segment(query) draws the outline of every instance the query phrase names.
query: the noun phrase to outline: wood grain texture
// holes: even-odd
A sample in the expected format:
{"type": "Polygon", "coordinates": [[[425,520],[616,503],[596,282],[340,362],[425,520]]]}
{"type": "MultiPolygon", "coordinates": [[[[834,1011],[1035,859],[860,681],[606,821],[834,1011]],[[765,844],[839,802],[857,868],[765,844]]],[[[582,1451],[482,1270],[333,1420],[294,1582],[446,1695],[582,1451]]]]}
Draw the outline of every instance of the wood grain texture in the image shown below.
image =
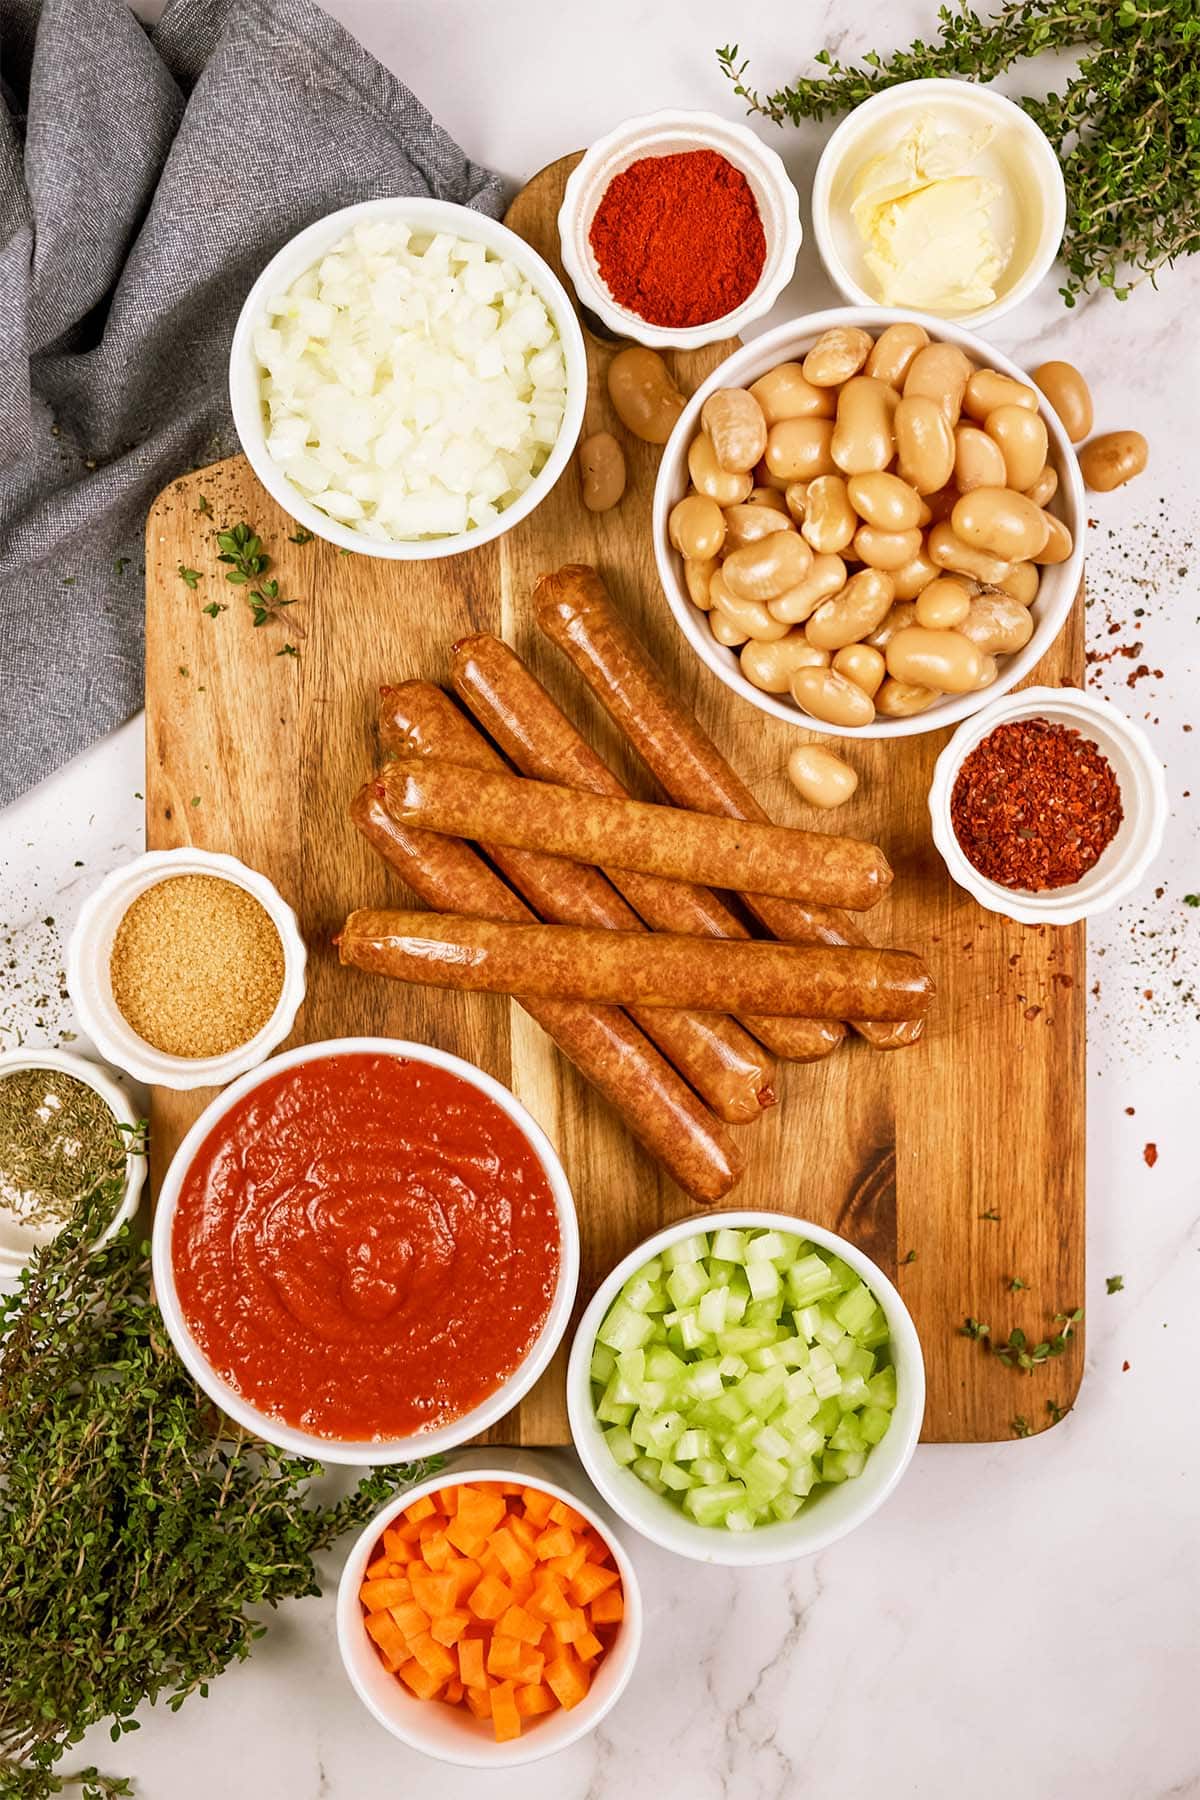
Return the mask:
{"type": "MultiPolygon", "coordinates": [[[[813,825],[783,773],[796,732],[741,703],[704,671],[675,628],[655,575],[648,520],[658,451],[626,440],[630,483],[620,507],[597,517],[582,509],[573,466],[535,514],[496,543],[461,558],[408,565],[344,555],[322,541],[291,545],[292,526],[237,458],[182,478],[161,495],[147,531],[147,838],[153,849],[191,843],[232,853],[268,874],[297,909],[311,950],[308,993],[292,1042],[364,1033],[421,1039],[475,1060],[517,1093],[556,1142],[578,1201],[583,1243],[580,1307],[609,1267],[643,1236],[690,1208],[518,1006],[494,998],[415,990],[339,967],[329,939],[349,908],[411,901],[348,823],[345,806],[376,760],[375,699],[379,685],[414,676],[445,681],[448,645],[469,631],[493,630],[512,643],[638,795],[656,798],[652,785],[567,666],[534,632],[528,598],[537,575],[570,561],[595,563],[679,692],[778,821],[813,825]],[[268,543],[294,623],[253,630],[239,591],[223,582],[212,527],[249,520],[268,543]],[[202,571],[196,592],[178,577],[179,564],[202,571]],[[201,611],[214,598],[230,608],[214,620],[201,611]],[[275,654],[290,639],[300,658],[275,654]]],[[[750,1165],[735,1202],[794,1211],[848,1234],[897,1278],[923,1337],[928,1377],[927,1441],[1002,1441],[1017,1414],[1043,1426],[1049,1400],[1069,1406],[1082,1369],[1080,1346],[1026,1379],[957,1334],[968,1313],[989,1323],[999,1339],[1019,1325],[1033,1342],[1049,1334],[1053,1315],[1083,1301],[1085,930],[1027,929],[986,913],[949,881],[930,839],[924,796],[946,732],[850,748],[861,784],[836,829],[879,840],[897,872],[891,896],[868,916],[872,938],[924,952],[940,988],[933,1020],[918,1048],[882,1055],[853,1039],[827,1063],[782,1071],[782,1104],[745,1133],[750,1165]]],[[[496,1442],[565,1443],[564,1350],[526,1402],[488,1435],[496,1442]]],[[[507,220],[557,267],[555,217],[570,158],[538,174],[514,203],[507,220]]],[[[157,1091],[151,1104],[155,1178],[210,1095],[157,1091]]],[[[1033,679],[1082,682],[1082,617],[1080,607],[1033,679]]],[[[613,345],[587,332],[592,387],[584,432],[613,426],[603,382],[613,345]]],[[[696,387],[730,345],[675,358],[680,386],[696,387]]]]}

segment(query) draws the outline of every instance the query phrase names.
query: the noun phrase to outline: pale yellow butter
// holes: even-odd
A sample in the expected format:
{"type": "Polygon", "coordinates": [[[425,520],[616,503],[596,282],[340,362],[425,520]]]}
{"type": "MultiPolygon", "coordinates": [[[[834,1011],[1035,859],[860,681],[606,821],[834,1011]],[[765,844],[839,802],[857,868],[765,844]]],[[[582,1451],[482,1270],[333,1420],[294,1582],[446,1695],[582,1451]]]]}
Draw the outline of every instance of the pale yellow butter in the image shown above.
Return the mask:
{"type": "Polygon", "coordinates": [[[938,130],[935,116],[929,113],[921,115],[896,145],[864,164],[855,184],[851,213],[864,246],[864,258],[883,304],[908,306],[940,314],[967,313],[990,305],[996,298],[995,285],[1011,256],[1011,246],[999,243],[989,212],[1002,191],[996,182],[967,172],[990,141],[991,127],[972,134],[938,130]]]}

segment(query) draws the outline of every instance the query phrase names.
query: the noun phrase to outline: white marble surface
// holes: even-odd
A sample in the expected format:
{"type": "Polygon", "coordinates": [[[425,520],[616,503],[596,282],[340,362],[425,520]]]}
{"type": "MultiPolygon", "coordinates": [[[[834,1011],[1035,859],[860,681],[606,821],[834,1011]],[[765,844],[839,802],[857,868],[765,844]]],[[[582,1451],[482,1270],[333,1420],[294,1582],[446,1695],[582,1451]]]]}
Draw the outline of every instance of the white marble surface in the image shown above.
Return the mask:
{"type": "MultiPolygon", "coordinates": [[[[114,1748],[97,1732],[86,1753],[133,1774],[149,1799],[360,1800],[360,1796],[444,1794],[466,1800],[649,1800],[650,1794],[731,1800],[971,1795],[971,1800],[1151,1800],[1200,1793],[1195,1701],[1200,1580],[1200,1447],[1195,1376],[1200,1230],[1195,1113],[1200,916],[1182,897],[1200,888],[1196,690],[1200,510],[1194,451],[1200,360],[1196,345],[1197,271],[1178,270],[1123,308],[1105,297],[1067,314],[1048,292],[999,325],[995,339],[1021,361],[1067,355],[1093,377],[1101,425],[1141,427],[1152,441],[1152,471],[1122,495],[1095,498],[1088,640],[1100,654],[1141,641],[1145,650],[1095,667],[1096,686],[1147,724],[1168,768],[1173,800],[1169,844],[1146,892],[1091,930],[1087,1373],[1077,1410],[1046,1436],[985,1448],[925,1447],[887,1509],[854,1538],[795,1568],[742,1574],[697,1569],[639,1542],[634,1548],[649,1608],[641,1673],[603,1729],[551,1763],[505,1776],[442,1770],[397,1745],[362,1712],[341,1676],[329,1598],[286,1608],[253,1658],[176,1716],[146,1712],[143,1731],[114,1748]],[[1108,1297],[1104,1277],[1120,1272],[1125,1291],[1108,1297]]],[[[465,0],[328,0],[329,7],[413,87],[473,155],[518,178],[634,112],[679,103],[737,112],[710,51],[738,31],[761,86],[788,75],[831,29],[844,49],[905,42],[931,24],[932,6],[874,0],[847,11],[763,0],[749,18],[717,0],[611,1],[602,10],[531,0],[484,8],[465,0]]],[[[0,818],[0,1044],[62,1038],[74,1028],[60,991],[61,941],[87,887],[141,844],[141,741],[135,722],[0,818]]],[[[805,194],[822,132],[771,133],[805,194]]],[[[786,311],[812,310],[833,298],[807,247],[786,311]]]]}

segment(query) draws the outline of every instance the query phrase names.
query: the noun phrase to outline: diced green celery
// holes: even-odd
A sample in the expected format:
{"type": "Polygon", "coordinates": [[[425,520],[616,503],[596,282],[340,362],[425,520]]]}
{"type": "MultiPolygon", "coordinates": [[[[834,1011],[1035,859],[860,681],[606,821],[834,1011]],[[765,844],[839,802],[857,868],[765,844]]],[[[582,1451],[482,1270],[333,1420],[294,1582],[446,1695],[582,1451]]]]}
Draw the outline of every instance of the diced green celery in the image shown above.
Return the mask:
{"type": "Polygon", "coordinates": [[[746,1373],[749,1366],[744,1358],[736,1354],[726,1354],[721,1357],[719,1365],[721,1375],[727,1380],[738,1380],[746,1373]]]}
{"type": "Polygon", "coordinates": [[[710,1432],[689,1427],[684,1431],[675,1444],[674,1455],[677,1461],[691,1461],[698,1458],[710,1457],[712,1452],[712,1441],[710,1432]]]}
{"type": "Polygon", "coordinates": [[[594,1346],[589,1371],[591,1380],[602,1386],[607,1384],[617,1365],[616,1356],[609,1347],[598,1342],[594,1346]]]}
{"type": "Polygon", "coordinates": [[[786,1457],[789,1447],[789,1440],[770,1423],[761,1427],[752,1440],[755,1449],[772,1458],[779,1459],[786,1457]]]}
{"type": "Polygon", "coordinates": [[[627,1466],[637,1459],[638,1451],[626,1429],[621,1426],[611,1426],[603,1435],[611,1455],[620,1466],[627,1466]]]}
{"type": "Polygon", "coordinates": [[[659,1281],[663,1273],[663,1263],[661,1258],[653,1258],[644,1265],[637,1273],[646,1279],[655,1282],[659,1281]]]}
{"type": "Polygon", "coordinates": [[[660,1480],[668,1491],[683,1492],[697,1486],[696,1478],[689,1472],[679,1467],[675,1462],[663,1461],[660,1470],[660,1480]]]}
{"type": "Polygon", "coordinates": [[[685,1352],[703,1351],[707,1355],[714,1347],[714,1340],[711,1334],[706,1331],[697,1311],[690,1311],[683,1315],[679,1330],[680,1342],[685,1352]]]}
{"type": "Polygon", "coordinates": [[[712,1286],[700,1296],[698,1307],[698,1321],[700,1329],[707,1334],[716,1335],[725,1329],[727,1304],[729,1297],[729,1290],[726,1285],[712,1286]]]}
{"type": "Polygon", "coordinates": [[[817,1482],[818,1476],[815,1464],[809,1459],[796,1464],[790,1469],[786,1487],[789,1493],[802,1498],[806,1496],[817,1482]]]}
{"type": "Polygon", "coordinates": [[[814,1252],[793,1262],[788,1269],[786,1279],[788,1293],[794,1304],[803,1307],[837,1290],[837,1283],[823,1259],[814,1252]]]}
{"type": "Polygon", "coordinates": [[[875,1372],[876,1358],[872,1352],[859,1344],[853,1344],[845,1358],[839,1365],[842,1369],[844,1378],[860,1375],[865,1382],[875,1372]]]}
{"type": "Polygon", "coordinates": [[[830,1349],[842,1339],[845,1334],[841,1325],[826,1308],[821,1308],[817,1332],[817,1341],[830,1349]]]}
{"type": "Polygon", "coordinates": [[[813,1394],[812,1382],[806,1368],[801,1368],[791,1371],[788,1375],[784,1385],[784,1391],[790,1403],[813,1394]]]}
{"type": "Polygon", "coordinates": [[[785,1346],[780,1343],[773,1343],[748,1352],[745,1360],[749,1369],[760,1372],[785,1362],[785,1346]]]}
{"type": "Polygon", "coordinates": [[[854,1353],[859,1347],[853,1338],[848,1336],[843,1336],[830,1346],[836,1364],[841,1371],[846,1369],[854,1353]]]}
{"type": "Polygon", "coordinates": [[[660,1495],[666,1491],[660,1475],[660,1465],[655,1459],[648,1457],[640,1457],[631,1466],[632,1472],[644,1483],[660,1495]]]}
{"type": "Polygon", "coordinates": [[[876,1309],[875,1299],[865,1284],[860,1281],[842,1297],[833,1309],[833,1314],[846,1332],[857,1337],[866,1326],[876,1309]]]}
{"type": "Polygon", "coordinates": [[[867,1381],[868,1391],[872,1404],[890,1411],[894,1409],[896,1402],[896,1374],[894,1366],[888,1365],[880,1370],[867,1381]]]}
{"type": "Polygon", "coordinates": [[[714,1359],[709,1359],[689,1365],[685,1384],[687,1392],[695,1399],[709,1399],[714,1400],[723,1395],[723,1383],[721,1378],[719,1362],[714,1359]]]}
{"type": "Polygon", "coordinates": [[[726,1328],[739,1325],[744,1320],[749,1302],[749,1289],[732,1282],[729,1284],[728,1297],[726,1303],[726,1328]]]}
{"type": "Polygon", "coordinates": [[[867,1458],[866,1450],[854,1452],[841,1452],[842,1464],[847,1479],[855,1479],[860,1475],[865,1467],[867,1458]]]}
{"type": "Polygon", "coordinates": [[[678,1240],[664,1251],[662,1260],[666,1268],[673,1271],[685,1265],[699,1263],[708,1253],[707,1236],[703,1233],[697,1233],[678,1240]]]}
{"type": "Polygon", "coordinates": [[[756,1512],[745,1506],[730,1507],[724,1516],[723,1522],[727,1530],[739,1532],[748,1532],[753,1530],[757,1521],[756,1512]]]}
{"type": "Polygon", "coordinates": [[[810,1459],[824,1449],[826,1440],[822,1433],[810,1424],[799,1425],[791,1435],[791,1442],[787,1462],[792,1466],[810,1459]]]}
{"type": "Polygon", "coordinates": [[[880,1407],[870,1405],[864,1408],[860,1416],[860,1425],[863,1436],[867,1444],[872,1446],[882,1441],[890,1425],[891,1413],[880,1407]]]}
{"type": "Polygon", "coordinates": [[[688,1365],[683,1359],[677,1356],[664,1344],[652,1344],[644,1352],[644,1378],[671,1384],[682,1382],[687,1373],[688,1365]]]}
{"type": "Polygon", "coordinates": [[[787,1241],[777,1230],[769,1229],[753,1234],[746,1247],[746,1259],[748,1267],[759,1262],[773,1260],[780,1257],[791,1257],[791,1252],[787,1241]]]}
{"type": "Polygon", "coordinates": [[[614,1384],[610,1382],[596,1405],[596,1417],[601,1424],[627,1426],[635,1415],[635,1406],[631,1403],[619,1401],[613,1391],[614,1384]]]}
{"type": "Polygon", "coordinates": [[[712,1253],[714,1257],[733,1263],[742,1263],[746,1258],[745,1235],[744,1231],[728,1228],[721,1228],[715,1233],[712,1243],[712,1253]]]}
{"type": "Polygon", "coordinates": [[[753,1454],[749,1445],[731,1437],[721,1446],[721,1457],[727,1471],[740,1472],[753,1454]]]}
{"type": "Polygon", "coordinates": [[[888,1342],[889,1334],[886,1318],[881,1308],[876,1305],[873,1312],[864,1329],[857,1334],[858,1340],[865,1348],[872,1350],[878,1349],[888,1342]]]}
{"type": "Polygon", "coordinates": [[[655,1307],[653,1303],[656,1299],[661,1301],[663,1293],[662,1289],[639,1273],[630,1280],[621,1291],[621,1297],[627,1306],[640,1313],[656,1310],[663,1310],[661,1304],[655,1307]]]}
{"type": "Polygon", "coordinates": [[[819,1406],[816,1396],[811,1394],[797,1399],[778,1413],[771,1422],[779,1432],[786,1434],[792,1441],[809,1425],[819,1406]]]}
{"type": "Polygon", "coordinates": [[[689,1490],[684,1499],[684,1509],[701,1525],[718,1525],[724,1522],[730,1508],[745,1501],[745,1490],[741,1481],[728,1481],[707,1487],[697,1487],[689,1490]]]}
{"type": "Polygon", "coordinates": [[[667,1383],[645,1379],[638,1385],[637,1396],[639,1405],[645,1409],[658,1412],[667,1402],[667,1383]]]}
{"type": "Polygon", "coordinates": [[[831,1363],[829,1367],[814,1372],[810,1370],[812,1376],[814,1392],[823,1401],[837,1395],[841,1387],[841,1379],[839,1371],[831,1363]]]}
{"type": "Polygon", "coordinates": [[[837,1426],[830,1440],[830,1446],[833,1450],[858,1452],[865,1448],[865,1441],[856,1418],[850,1414],[844,1414],[837,1426]]]}
{"type": "Polygon", "coordinates": [[[827,1451],[821,1459],[820,1466],[820,1479],[825,1483],[836,1484],[846,1480],[846,1474],[843,1464],[842,1452],[827,1451]]]}
{"type": "Polygon", "coordinates": [[[835,1255],[828,1255],[827,1262],[829,1270],[840,1290],[847,1292],[859,1284],[859,1276],[853,1269],[840,1258],[835,1255]]]}
{"type": "Polygon", "coordinates": [[[839,1406],[846,1412],[859,1408],[866,1404],[869,1397],[867,1387],[861,1376],[855,1375],[848,1378],[843,1374],[841,1390],[838,1396],[839,1406]]]}
{"type": "Polygon", "coordinates": [[[778,1270],[770,1260],[750,1261],[747,1266],[747,1278],[751,1295],[755,1301],[761,1301],[780,1293],[782,1286],[781,1278],[778,1270]]]}
{"type": "Polygon", "coordinates": [[[622,1351],[615,1358],[617,1371],[626,1380],[639,1383],[645,1378],[647,1353],[644,1347],[622,1351]]]}
{"type": "Polygon", "coordinates": [[[636,1313],[619,1298],[610,1310],[597,1335],[600,1341],[617,1352],[637,1348],[645,1344],[654,1331],[653,1321],[647,1315],[636,1313]]]}
{"type": "Polygon", "coordinates": [[[785,1492],[774,1497],[770,1504],[770,1510],[776,1519],[783,1521],[789,1521],[794,1518],[801,1509],[801,1502],[798,1496],[785,1492]]]}
{"type": "Polygon", "coordinates": [[[738,1265],[734,1262],[725,1260],[715,1256],[711,1256],[705,1261],[710,1281],[713,1286],[727,1285],[732,1279],[737,1270],[738,1265]]]}
{"type": "Polygon", "coordinates": [[[804,1340],[810,1344],[815,1341],[820,1320],[819,1308],[814,1302],[798,1308],[792,1313],[796,1330],[804,1340]]]}
{"type": "Polygon", "coordinates": [[[685,1309],[694,1306],[700,1295],[709,1287],[709,1280],[703,1262],[686,1262],[673,1269],[666,1282],[667,1292],[676,1308],[685,1309]]]}
{"type": "Polygon", "coordinates": [[[688,1314],[686,1310],[672,1309],[662,1315],[661,1324],[669,1331],[673,1328],[679,1326],[688,1314]]]}
{"type": "Polygon", "coordinates": [[[671,1454],[672,1448],[687,1426],[681,1412],[671,1411],[652,1417],[647,1428],[645,1446],[652,1455],[665,1461],[671,1454]]]}
{"type": "Polygon", "coordinates": [[[629,1424],[630,1434],[633,1442],[642,1450],[647,1450],[650,1442],[650,1432],[655,1413],[638,1408],[629,1424]]]}
{"type": "Polygon", "coordinates": [[[708,1487],[726,1480],[726,1465],[714,1457],[699,1457],[691,1464],[691,1471],[699,1482],[708,1487]]]}
{"type": "Polygon", "coordinates": [[[774,1341],[775,1333],[772,1327],[731,1326],[717,1336],[717,1348],[723,1354],[744,1354],[751,1350],[762,1347],[774,1341]]]}
{"type": "MultiPolygon", "coordinates": [[[[769,1329],[773,1341],[780,1331],[778,1299],[772,1295],[764,1298],[751,1299],[747,1305],[742,1323],[746,1328],[769,1329]]],[[[773,1265],[761,1265],[765,1267],[773,1267],[773,1265]]]]}
{"type": "Polygon", "coordinates": [[[828,1439],[840,1421],[840,1410],[835,1399],[824,1399],[811,1421],[813,1428],[821,1433],[823,1439],[828,1439]]]}

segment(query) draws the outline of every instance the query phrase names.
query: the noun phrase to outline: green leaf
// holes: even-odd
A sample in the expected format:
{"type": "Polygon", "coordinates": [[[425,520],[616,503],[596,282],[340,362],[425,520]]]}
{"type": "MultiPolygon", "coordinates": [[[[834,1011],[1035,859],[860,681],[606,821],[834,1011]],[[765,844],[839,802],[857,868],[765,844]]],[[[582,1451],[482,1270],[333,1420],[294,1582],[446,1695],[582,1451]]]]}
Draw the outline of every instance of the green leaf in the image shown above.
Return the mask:
{"type": "Polygon", "coordinates": [[[1123,1276],[1118,1274],[1106,1278],[1106,1292],[1110,1295],[1123,1291],[1124,1287],[1124,1280],[1123,1276]]]}
{"type": "Polygon", "coordinates": [[[195,590],[201,577],[201,572],[192,568],[187,567],[181,563],[178,567],[178,573],[180,577],[190,589],[195,590]]]}

